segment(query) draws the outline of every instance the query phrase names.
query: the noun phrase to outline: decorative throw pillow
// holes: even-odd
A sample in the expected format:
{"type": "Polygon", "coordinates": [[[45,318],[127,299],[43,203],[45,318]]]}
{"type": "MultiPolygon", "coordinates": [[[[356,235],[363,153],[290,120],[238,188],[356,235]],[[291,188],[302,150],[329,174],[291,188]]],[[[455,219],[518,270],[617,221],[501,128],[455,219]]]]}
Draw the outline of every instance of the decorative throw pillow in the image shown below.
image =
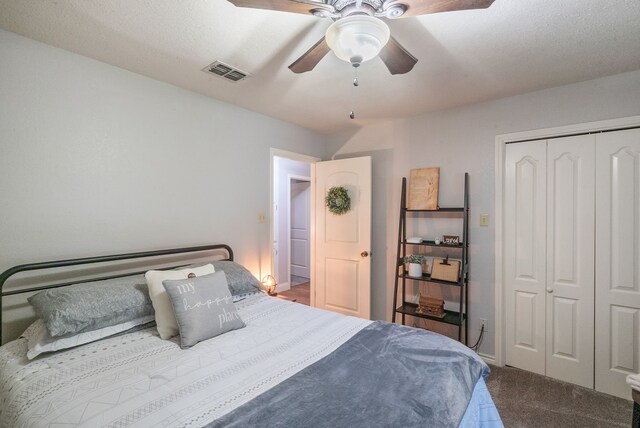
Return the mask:
{"type": "Polygon", "coordinates": [[[137,319],[91,331],[83,332],[78,334],[59,337],[51,337],[49,334],[45,324],[41,319],[36,320],[22,335],[28,342],[28,348],[27,357],[30,361],[42,353],[53,352],[74,347],[102,339],[131,329],[137,326],[152,322],[154,319],[154,315],[149,315],[137,319]]]}
{"type": "Polygon", "coordinates": [[[51,336],[56,337],[94,330],[122,323],[153,314],[153,307],[143,275],[136,275],[99,281],[90,282],[41,291],[28,298],[29,303],[33,306],[38,317],[44,321],[51,336]]]}
{"type": "Polygon", "coordinates": [[[259,292],[262,284],[245,267],[237,263],[230,261],[213,261],[212,263],[216,271],[224,271],[226,275],[229,289],[234,296],[236,295],[254,292],[259,292]]]}
{"type": "Polygon", "coordinates": [[[188,348],[199,342],[245,326],[237,311],[228,288],[225,272],[216,272],[209,275],[183,280],[168,280],[162,281],[170,299],[180,332],[182,349],[188,348]]]}
{"type": "Polygon", "coordinates": [[[210,274],[215,271],[213,265],[208,264],[203,266],[183,269],[179,270],[171,270],[161,271],[153,270],[146,272],[145,276],[149,290],[149,294],[155,311],[155,316],[157,329],[161,338],[166,340],[180,333],[173,313],[171,303],[162,283],[165,280],[172,280],[187,279],[191,273],[196,276],[200,276],[210,274]]]}

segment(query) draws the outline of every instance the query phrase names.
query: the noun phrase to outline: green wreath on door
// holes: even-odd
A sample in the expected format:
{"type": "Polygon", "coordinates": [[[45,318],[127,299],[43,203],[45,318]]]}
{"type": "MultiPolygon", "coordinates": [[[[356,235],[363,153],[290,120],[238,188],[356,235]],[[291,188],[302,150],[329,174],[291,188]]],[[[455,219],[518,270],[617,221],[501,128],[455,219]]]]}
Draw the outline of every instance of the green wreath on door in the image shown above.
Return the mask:
{"type": "Polygon", "coordinates": [[[347,213],[351,208],[351,200],[349,196],[348,192],[346,188],[341,186],[335,186],[330,188],[326,195],[325,200],[325,204],[328,209],[332,213],[336,215],[341,215],[347,213]]]}

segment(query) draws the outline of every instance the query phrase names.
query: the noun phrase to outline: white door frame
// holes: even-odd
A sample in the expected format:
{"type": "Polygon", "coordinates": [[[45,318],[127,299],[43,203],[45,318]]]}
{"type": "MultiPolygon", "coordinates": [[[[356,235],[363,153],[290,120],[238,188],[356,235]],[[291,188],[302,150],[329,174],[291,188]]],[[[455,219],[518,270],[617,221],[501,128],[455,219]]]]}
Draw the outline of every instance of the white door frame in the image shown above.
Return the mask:
{"type": "MultiPolygon", "coordinates": [[[[320,158],[275,148],[270,148],[269,167],[269,171],[270,175],[269,180],[269,238],[270,260],[270,273],[274,272],[274,262],[275,258],[273,253],[274,247],[274,215],[273,215],[275,203],[274,198],[274,157],[286,158],[286,159],[308,163],[312,165],[322,160],[320,158]]],[[[313,253],[313,246],[314,242],[313,229],[311,229],[311,250],[313,253]]],[[[313,197],[315,189],[313,181],[311,184],[311,193],[310,197],[313,197]]],[[[310,221],[313,222],[313,203],[312,201],[311,212],[311,217],[310,221]]],[[[313,274],[311,271],[311,290],[313,292],[313,274]]],[[[311,252],[311,257],[314,255],[311,252]]]]}
{"type": "Polygon", "coordinates": [[[640,126],[640,116],[633,116],[624,118],[600,121],[564,126],[497,135],[495,139],[495,203],[494,207],[495,217],[495,233],[494,237],[495,245],[495,333],[495,364],[502,367],[505,362],[506,351],[504,306],[505,296],[505,291],[503,269],[503,239],[504,179],[505,148],[508,143],[566,136],[586,133],[620,129],[640,126]]]}
{"type": "MultiPolygon", "coordinates": [[[[287,240],[289,244],[288,259],[287,266],[289,274],[289,284],[291,287],[291,205],[289,205],[289,210],[287,214],[287,240]]],[[[291,200],[291,180],[305,181],[310,183],[309,194],[309,198],[311,198],[311,177],[292,174],[288,174],[287,178],[288,198],[290,204],[291,200]]],[[[309,223],[309,242],[308,240],[309,248],[309,252],[311,249],[311,223],[309,223]]],[[[311,221],[312,216],[310,210],[309,213],[309,222],[311,221]]],[[[309,200],[309,210],[311,209],[311,200],[309,200]]],[[[311,276],[311,269],[309,273],[311,276]]]]}

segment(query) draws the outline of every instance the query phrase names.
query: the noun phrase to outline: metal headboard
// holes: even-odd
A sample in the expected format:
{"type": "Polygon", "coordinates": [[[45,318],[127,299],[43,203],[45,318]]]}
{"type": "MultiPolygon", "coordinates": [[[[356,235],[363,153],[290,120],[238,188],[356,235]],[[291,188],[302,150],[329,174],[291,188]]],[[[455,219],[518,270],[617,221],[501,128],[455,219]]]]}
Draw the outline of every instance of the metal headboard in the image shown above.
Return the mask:
{"type": "MultiPolygon", "coordinates": [[[[225,250],[229,256],[220,260],[228,260],[233,261],[234,256],[231,247],[225,244],[213,244],[202,246],[190,247],[111,255],[34,263],[18,265],[8,269],[0,274],[0,344],[2,344],[2,328],[3,298],[6,296],[29,293],[42,290],[56,288],[76,284],[97,281],[142,274],[147,270],[136,272],[129,272],[116,275],[93,277],[76,281],[56,283],[8,291],[4,291],[5,282],[12,276],[21,272],[49,269],[91,264],[109,262],[174,255],[186,253],[199,253],[215,250],[225,250]]],[[[164,267],[161,269],[170,269],[177,266],[171,267],[164,267]]]]}

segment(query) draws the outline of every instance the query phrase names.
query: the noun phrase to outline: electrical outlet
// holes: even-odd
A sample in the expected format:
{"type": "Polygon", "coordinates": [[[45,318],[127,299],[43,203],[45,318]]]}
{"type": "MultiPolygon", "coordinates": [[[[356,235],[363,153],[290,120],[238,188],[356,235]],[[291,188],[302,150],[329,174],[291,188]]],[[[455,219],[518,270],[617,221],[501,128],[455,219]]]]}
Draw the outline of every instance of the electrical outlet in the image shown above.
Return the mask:
{"type": "Polygon", "coordinates": [[[480,226],[483,227],[488,227],[489,225],[489,215],[487,214],[481,214],[480,217],[480,226]]]}
{"type": "Polygon", "coordinates": [[[266,223],[266,214],[264,213],[259,213],[258,216],[258,222],[259,224],[263,224],[266,223]]]}
{"type": "Polygon", "coordinates": [[[481,319],[483,318],[479,319],[480,323],[480,325],[478,329],[480,331],[484,326],[484,331],[486,334],[489,330],[489,326],[488,321],[487,319],[481,319]]]}

